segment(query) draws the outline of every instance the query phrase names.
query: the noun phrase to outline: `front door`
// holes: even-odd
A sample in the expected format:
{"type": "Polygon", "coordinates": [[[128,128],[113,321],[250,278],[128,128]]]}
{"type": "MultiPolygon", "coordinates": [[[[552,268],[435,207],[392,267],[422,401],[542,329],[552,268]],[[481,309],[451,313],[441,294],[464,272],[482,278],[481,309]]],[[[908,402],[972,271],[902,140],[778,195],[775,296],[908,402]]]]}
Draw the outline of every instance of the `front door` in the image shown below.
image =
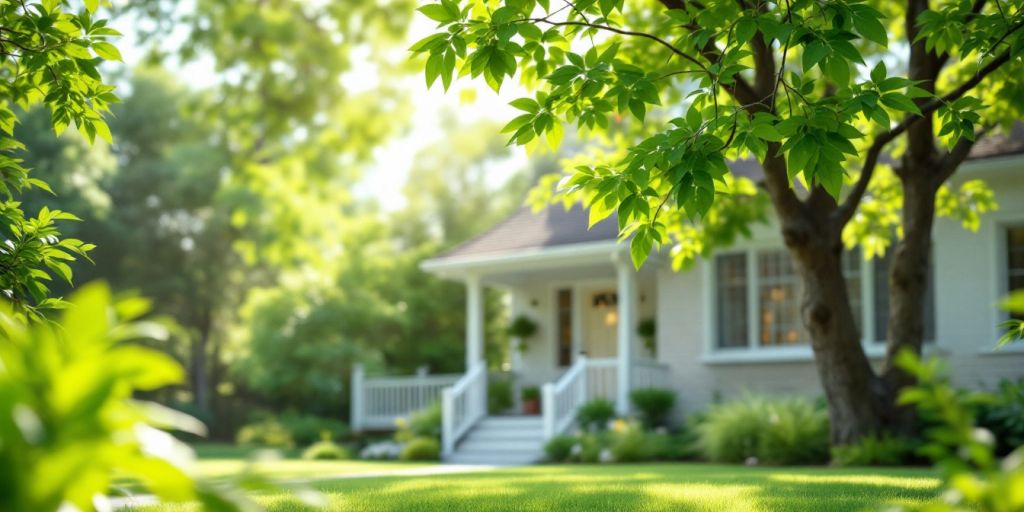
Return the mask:
{"type": "Polygon", "coordinates": [[[583,348],[589,358],[614,358],[617,354],[617,332],[618,318],[617,295],[615,289],[593,289],[585,292],[583,304],[584,313],[583,318],[583,348]]]}

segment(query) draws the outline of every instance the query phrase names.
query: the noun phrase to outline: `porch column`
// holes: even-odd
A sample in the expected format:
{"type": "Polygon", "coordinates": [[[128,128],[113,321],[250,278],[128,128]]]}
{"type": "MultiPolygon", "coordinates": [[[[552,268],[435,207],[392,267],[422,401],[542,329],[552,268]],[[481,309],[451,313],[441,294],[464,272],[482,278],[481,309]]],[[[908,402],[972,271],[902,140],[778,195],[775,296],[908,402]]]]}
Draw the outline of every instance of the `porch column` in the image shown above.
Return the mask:
{"type": "Polygon", "coordinates": [[[636,294],[635,271],[628,255],[620,252],[617,256],[615,262],[617,273],[617,297],[618,319],[617,348],[618,360],[616,409],[620,415],[628,414],[630,407],[631,374],[633,355],[633,340],[636,322],[635,317],[635,298],[636,294]]]}
{"type": "Polygon", "coordinates": [[[466,303],[466,369],[467,373],[477,362],[483,361],[484,341],[484,319],[483,288],[478,275],[471,275],[466,277],[466,288],[467,292],[466,303]]]}

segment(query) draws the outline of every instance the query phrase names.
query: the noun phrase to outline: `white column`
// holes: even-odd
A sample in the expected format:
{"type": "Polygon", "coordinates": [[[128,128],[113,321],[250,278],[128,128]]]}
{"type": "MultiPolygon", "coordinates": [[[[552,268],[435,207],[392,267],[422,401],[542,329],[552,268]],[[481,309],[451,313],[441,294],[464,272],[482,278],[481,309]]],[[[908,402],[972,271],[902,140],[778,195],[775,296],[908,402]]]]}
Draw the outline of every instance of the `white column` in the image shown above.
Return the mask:
{"type": "Polygon", "coordinates": [[[636,323],[635,316],[635,300],[636,294],[635,271],[627,254],[620,253],[615,262],[617,271],[618,341],[617,351],[618,357],[617,397],[616,404],[617,412],[622,415],[628,414],[630,408],[629,397],[631,389],[631,376],[633,356],[633,341],[636,323]]]}
{"type": "Polygon", "coordinates": [[[468,372],[474,365],[483,360],[484,342],[484,317],[483,288],[479,276],[471,275],[466,278],[466,288],[467,292],[466,303],[466,371],[468,372]]]}

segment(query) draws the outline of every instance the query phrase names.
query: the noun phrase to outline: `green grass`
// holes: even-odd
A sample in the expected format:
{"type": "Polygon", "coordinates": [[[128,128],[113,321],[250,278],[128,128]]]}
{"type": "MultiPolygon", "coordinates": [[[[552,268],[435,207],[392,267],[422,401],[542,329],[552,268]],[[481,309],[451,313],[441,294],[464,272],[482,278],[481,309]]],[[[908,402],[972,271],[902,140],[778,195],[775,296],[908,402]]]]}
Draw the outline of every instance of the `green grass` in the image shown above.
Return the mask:
{"type": "MultiPolygon", "coordinates": [[[[320,482],[312,485],[325,494],[330,511],[443,511],[447,512],[516,511],[613,511],[626,510],[649,511],[840,511],[875,510],[886,505],[916,503],[937,495],[938,481],[929,469],[888,469],[776,468],[727,466],[696,464],[639,464],[600,466],[538,466],[468,474],[410,477],[381,477],[320,482]]],[[[275,512],[307,510],[294,498],[282,493],[259,496],[259,501],[275,512]]],[[[165,506],[147,510],[160,512],[194,510],[184,506],[165,506]]]]}

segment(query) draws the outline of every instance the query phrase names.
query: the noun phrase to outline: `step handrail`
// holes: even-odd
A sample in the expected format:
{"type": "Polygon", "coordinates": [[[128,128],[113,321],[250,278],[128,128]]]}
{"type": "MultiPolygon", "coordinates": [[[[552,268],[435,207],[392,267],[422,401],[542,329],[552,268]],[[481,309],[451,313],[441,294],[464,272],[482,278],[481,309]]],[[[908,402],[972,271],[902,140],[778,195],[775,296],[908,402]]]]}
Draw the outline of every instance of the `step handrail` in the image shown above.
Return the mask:
{"type": "Polygon", "coordinates": [[[544,384],[542,390],[542,406],[544,439],[546,441],[564,432],[576,418],[577,409],[587,401],[587,374],[588,360],[586,356],[580,355],[569,369],[556,382],[544,384]]]}
{"type": "Polygon", "coordinates": [[[487,379],[486,364],[481,361],[473,365],[466,374],[450,387],[445,388],[442,392],[442,456],[447,457],[453,453],[456,444],[466,433],[470,428],[486,415],[486,399],[487,379]]]}

